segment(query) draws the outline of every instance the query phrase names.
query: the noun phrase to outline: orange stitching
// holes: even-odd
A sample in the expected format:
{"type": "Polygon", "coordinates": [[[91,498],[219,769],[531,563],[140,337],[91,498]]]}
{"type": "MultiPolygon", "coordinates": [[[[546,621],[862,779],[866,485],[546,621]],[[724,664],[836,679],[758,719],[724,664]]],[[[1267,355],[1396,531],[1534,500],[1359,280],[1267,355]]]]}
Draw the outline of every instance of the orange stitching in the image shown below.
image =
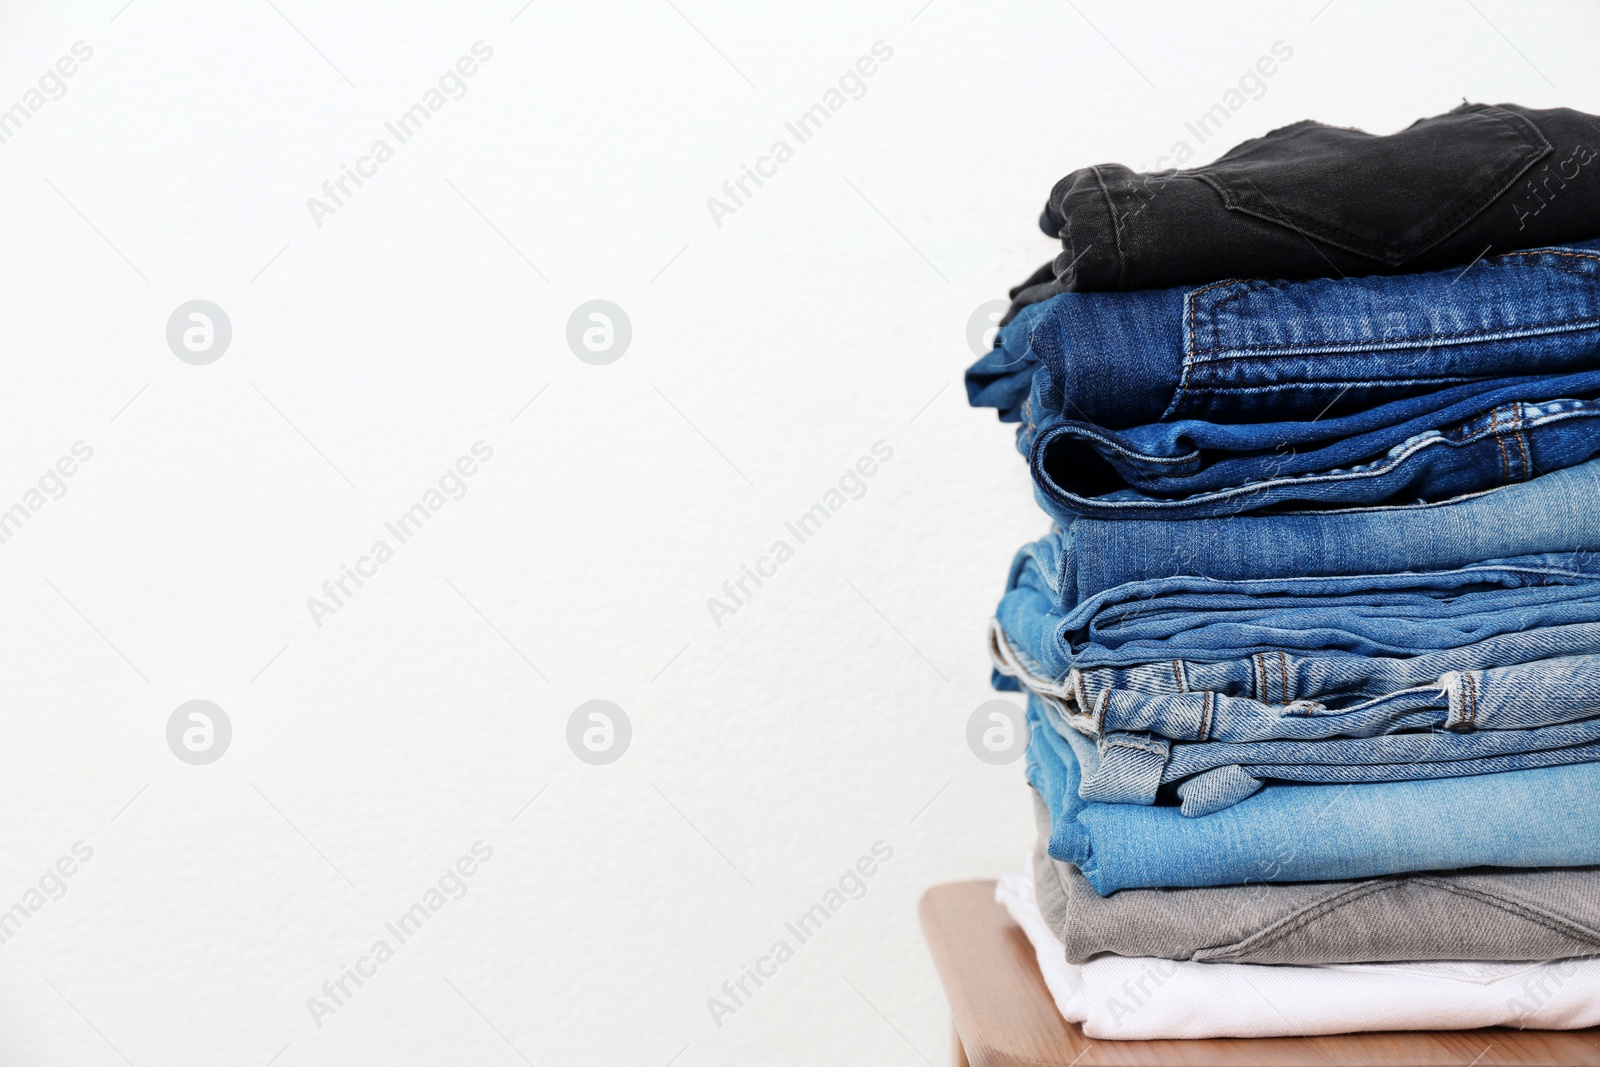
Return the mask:
{"type": "MultiPolygon", "coordinates": [[[[1188,336],[1184,354],[1184,366],[1171,400],[1163,416],[1175,412],[1184,400],[1187,389],[1191,368],[1195,362],[1198,348],[1195,323],[1197,298],[1208,291],[1226,286],[1246,284],[1235,278],[1211,284],[1189,292],[1185,297],[1188,309],[1188,336]]],[[[1213,314],[1217,308],[1211,308],[1213,314]]]]}
{"type": "Polygon", "coordinates": [[[1524,425],[1523,406],[1518,404],[1513,416],[1514,438],[1522,456],[1521,480],[1525,481],[1529,480],[1532,467],[1531,460],[1526,440],[1522,432],[1524,425]]]}
{"type": "MultiPolygon", "coordinates": [[[[1489,258],[1489,262],[1501,261],[1532,256],[1543,256],[1600,261],[1600,255],[1556,249],[1534,249],[1507,253],[1489,258]]],[[[1189,329],[1191,342],[1194,338],[1196,298],[1211,290],[1226,286],[1241,286],[1241,292],[1231,299],[1236,299],[1246,295],[1244,288],[1256,279],[1229,279],[1190,291],[1186,296],[1189,307],[1189,329]]],[[[1184,371],[1173,403],[1174,407],[1186,389],[1191,360],[1197,353],[1186,351],[1184,371]]],[[[1434,334],[1426,338],[1431,345],[1439,341],[1470,337],[1481,331],[1471,331],[1463,334],[1440,337],[1434,334]]],[[[1594,318],[1579,318],[1556,323],[1547,323],[1546,327],[1556,325],[1572,326],[1585,322],[1594,325],[1594,318]]],[[[1243,353],[1272,350],[1235,347],[1232,351],[1243,353]]],[[[1425,340],[1422,336],[1411,337],[1391,338],[1398,341],[1425,340]]],[[[1208,310],[1212,315],[1227,303],[1226,299],[1208,310]]],[[[1282,353],[1288,358],[1303,354],[1292,351],[1282,353]]],[[[1215,362],[1215,358],[1199,362],[1215,362]]],[[[1248,358],[1246,355],[1232,358],[1248,358]]]]}
{"type": "Polygon", "coordinates": [[[1501,409],[1497,408],[1491,412],[1491,420],[1489,431],[1494,438],[1500,451],[1502,466],[1502,483],[1510,481],[1509,456],[1503,438],[1499,436],[1499,422],[1501,415],[1501,409]]]}

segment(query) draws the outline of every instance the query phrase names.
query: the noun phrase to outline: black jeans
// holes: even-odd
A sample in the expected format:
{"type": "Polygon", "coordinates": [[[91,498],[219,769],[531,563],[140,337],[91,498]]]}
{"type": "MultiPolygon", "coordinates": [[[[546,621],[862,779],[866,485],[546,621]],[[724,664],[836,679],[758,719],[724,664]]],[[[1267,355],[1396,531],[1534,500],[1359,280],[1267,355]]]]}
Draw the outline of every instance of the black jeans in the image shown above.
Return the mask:
{"type": "Polygon", "coordinates": [[[1045,233],[1062,240],[1063,254],[1012,292],[1013,309],[1063,292],[1166,288],[1240,277],[1295,279],[1435,270],[1469,263],[1481,255],[1600,237],[1600,118],[1569,109],[1536,110],[1510,105],[1467,104],[1384,137],[1309,121],[1288,126],[1237,146],[1215,162],[1188,170],[1141,174],[1116,164],[1076,170],[1055,184],[1040,223],[1045,233]]]}

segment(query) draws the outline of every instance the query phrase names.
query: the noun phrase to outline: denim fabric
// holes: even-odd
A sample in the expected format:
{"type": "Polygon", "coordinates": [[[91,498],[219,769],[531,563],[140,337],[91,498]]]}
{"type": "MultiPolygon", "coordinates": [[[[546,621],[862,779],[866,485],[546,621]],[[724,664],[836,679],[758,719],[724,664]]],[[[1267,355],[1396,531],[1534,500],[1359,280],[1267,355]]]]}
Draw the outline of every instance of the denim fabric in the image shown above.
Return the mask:
{"type": "MultiPolygon", "coordinates": [[[[1155,710],[1136,710],[1141,702],[1178,694],[1207,692],[1279,705],[1312,700],[1334,713],[1398,690],[1434,684],[1447,674],[1563,656],[1600,654],[1600,625],[1589,623],[1541,627],[1532,631],[1508,633],[1436,652],[1396,657],[1351,656],[1337,651],[1303,656],[1276,650],[1236,659],[1207,662],[1173,659],[1136,666],[1074,669],[1058,681],[1018,673],[1026,687],[1074,702],[1097,722],[1110,729],[1146,729],[1169,736],[1161,729],[1127,723],[1174,722],[1155,710]],[[1108,710],[1114,700],[1119,711],[1108,710]]],[[[1015,671],[1019,663],[997,648],[995,658],[1001,669],[1015,671]]]]}
{"type": "Polygon", "coordinates": [[[1600,371],[1518,382],[1483,392],[1446,404],[1461,387],[1335,419],[1245,426],[1182,420],[1116,433],[1074,421],[1055,424],[1036,439],[1030,461],[1041,503],[1060,522],[1081,515],[1103,518],[1201,518],[1283,506],[1332,507],[1443,500],[1530,478],[1592,459],[1600,450],[1600,371]],[[1400,410],[1439,404],[1439,409],[1397,423],[1400,410]]]}
{"type": "Polygon", "coordinates": [[[1327,881],[1484,866],[1514,868],[1600,865],[1600,765],[1588,763],[1460,778],[1350,785],[1287,785],[1270,788],[1205,818],[1187,819],[1174,807],[1087,802],[1079,796],[1080,760],[1096,762],[1095,744],[1085,737],[1065,737],[1050,727],[1036,698],[1029,701],[1028,778],[1051,809],[1050,856],[1079,868],[1097,893],[1105,895],[1128,888],[1207,886],[1268,882],[1327,881]]]}
{"type": "Polygon", "coordinates": [[[1075,867],[1049,858],[1044,848],[1050,833],[1050,813],[1037,792],[1030,791],[1041,841],[1032,862],[1039,909],[1074,964],[1105,954],[1177,960],[1292,965],[1428,960],[1513,961],[1559,959],[1600,954],[1600,871],[1594,868],[1512,871],[1485,869],[1348,881],[1169,889],[1128,889],[1102,898],[1075,867]]]}
{"type": "MultiPolygon", "coordinates": [[[[1548,687],[1529,692],[1514,690],[1506,677],[1495,679],[1499,687],[1500,704],[1506,714],[1547,714],[1557,725],[1462,732],[1443,730],[1303,741],[1176,742],[1147,733],[1107,732],[1098,739],[1098,766],[1081,781],[1080,794],[1085,800],[1129,804],[1155,804],[1166,786],[1175,783],[1184,816],[1203,817],[1246,798],[1272,780],[1311,783],[1390,782],[1479,775],[1600,760],[1600,692],[1600,678],[1591,659],[1582,668],[1539,666],[1532,683],[1548,687]]],[[[1473,675],[1461,677],[1464,716],[1474,713],[1473,675]]],[[[1077,733],[1059,714],[1051,714],[1053,728],[1077,733]]]]}
{"type": "Polygon", "coordinates": [[[1379,575],[1466,567],[1481,561],[1548,553],[1592,552],[1600,546],[1600,461],[1591,461],[1534,480],[1443,503],[1372,508],[1310,514],[1260,514],[1180,522],[1078,520],[1022,550],[1033,558],[1053,606],[1064,614],[1119,585],[1177,576],[1191,576],[1224,581],[1310,576],[1379,575]]]}
{"type": "MultiPolygon", "coordinates": [[[[1414,656],[1541,628],[1600,622],[1600,554],[1568,553],[1498,560],[1447,570],[1331,577],[1275,578],[1223,581],[1184,576],[1119,584],[1064,611],[1057,609],[1039,548],[1050,546],[1048,539],[1023,548],[997,610],[991,647],[999,670],[1038,691],[1052,691],[1038,681],[1061,684],[1071,671],[1187,660],[1221,662],[1289,652],[1359,656],[1414,656]]],[[[1534,659],[1560,654],[1536,651],[1534,659]]]]}
{"type": "MultiPolygon", "coordinates": [[[[1042,380],[1039,388],[1045,388],[1049,380],[1026,343],[1035,325],[1053,309],[1048,304],[1033,304],[1022,308],[997,331],[992,349],[980,357],[966,372],[965,381],[970,406],[995,408],[1001,422],[1020,422],[1024,410],[1030,403],[1030,393],[1035,387],[1036,376],[1042,380]]],[[[1024,444],[1019,433],[1019,445],[1025,455],[1034,438],[1031,429],[1024,444]]]]}
{"type": "Polygon", "coordinates": [[[1239,145],[1209,165],[1143,175],[1117,165],[1089,167],[1069,174],[1054,186],[1039,225],[1064,245],[1051,270],[1029,279],[1034,291],[1013,297],[1031,300],[1052,291],[1160,288],[1236,276],[1299,278],[1433,269],[1468,262],[1488,247],[1497,252],[1600,235],[1600,175],[1595,175],[1600,119],[1572,110],[1470,104],[1383,137],[1313,122],[1296,123],[1239,145]]]}
{"type": "MultiPolygon", "coordinates": [[[[1190,664],[1174,660],[1124,669],[1072,670],[1062,682],[1031,674],[1012,658],[996,668],[1009,671],[1029,691],[1050,699],[1072,729],[1091,737],[1143,732],[1175,741],[1321,741],[1330,737],[1368,737],[1426,729],[1449,729],[1459,734],[1474,729],[1523,729],[1600,716],[1600,654],[1556,657],[1489,669],[1450,669],[1419,685],[1401,686],[1378,678],[1423,677],[1452,659],[1462,662],[1461,648],[1408,660],[1377,657],[1293,657],[1271,652],[1219,664],[1190,664]],[[1294,688],[1317,689],[1333,680],[1382,691],[1363,700],[1332,705],[1304,697],[1289,698],[1292,677],[1294,688]],[[1246,676],[1248,689],[1272,689],[1269,700],[1188,686],[1217,685],[1232,688],[1246,676]],[[1107,675],[1120,675],[1117,681],[1146,689],[1110,688],[1107,675]]],[[[1600,624],[1554,627],[1556,643],[1592,643],[1600,637],[1600,624]]],[[[1548,630],[1513,635],[1537,643],[1548,630]]],[[[1498,637],[1466,648],[1505,644],[1498,637]]]]}
{"type": "Polygon", "coordinates": [[[995,348],[967,371],[969,400],[1004,403],[1000,415],[1025,417],[1018,439],[1024,449],[1055,420],[1068,417],[1111,430],[1179,419],[1258,423],[1334,416],[1470,382],[1492,390],[1505,378],[1570,373],[1595,368],[1600,361],[1600,240],[1487,257],[1463,271],[1302,281],[1229,280],[1201,286],[1122,293],[1063,293],[997,331],[995,348]]]}

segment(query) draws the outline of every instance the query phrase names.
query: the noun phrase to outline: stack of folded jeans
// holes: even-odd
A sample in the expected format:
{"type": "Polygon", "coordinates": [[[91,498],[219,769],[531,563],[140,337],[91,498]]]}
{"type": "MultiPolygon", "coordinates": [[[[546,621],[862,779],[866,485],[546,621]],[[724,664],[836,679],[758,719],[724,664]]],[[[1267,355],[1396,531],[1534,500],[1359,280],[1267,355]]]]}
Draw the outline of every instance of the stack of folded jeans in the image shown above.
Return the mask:
{"type": "Polygon", "coordinates": [[[1051,531],[1017,553],[990,633],[998,687],[1027,693],[1028,767],[1041,839],[1026,876],[1002,880],[1000,895],[1029,933],[1062,1011],[1101,1038],[1244,1036],[1501,1025],[1566,1028],[1600,1024],[1600,944],[1600,517],[1600,119],[1569,110],[1467,105],[1387,137],[1305,122],[1269,133],[1196,170],[1144,175],[1109,165],[1074,172],[1055,186],[1041,223],[1065,251],[1017,290],[991,350],[967,372],[969,399],[1014,423],[1051,531]]]}

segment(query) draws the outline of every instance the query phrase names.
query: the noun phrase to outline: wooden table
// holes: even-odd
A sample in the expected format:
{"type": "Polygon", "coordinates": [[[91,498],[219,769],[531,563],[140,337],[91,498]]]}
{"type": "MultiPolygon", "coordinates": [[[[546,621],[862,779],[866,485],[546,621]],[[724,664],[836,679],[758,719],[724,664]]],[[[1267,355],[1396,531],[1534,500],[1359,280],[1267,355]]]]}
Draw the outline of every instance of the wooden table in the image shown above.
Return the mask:
{"type": "Polygon", "coordinates": [[[1501,1067],[1505,1065],[1600,1065],[1600,1031],[1520,1031],[1502,1028],[1461,1031],[1374,1033],[1301,1038],[1140,1041],[1103,1041],[1086,1038],[1079,1025],[1064,1022],[1042,980],[1031,944],[995,898],[993,880],[943,884],[927,891],[920,904],[921,923],[954,1016],[953,1061],[956,1067],[1139,1067],[1147,1065],[1314,1067],[1501,1067]]]}

